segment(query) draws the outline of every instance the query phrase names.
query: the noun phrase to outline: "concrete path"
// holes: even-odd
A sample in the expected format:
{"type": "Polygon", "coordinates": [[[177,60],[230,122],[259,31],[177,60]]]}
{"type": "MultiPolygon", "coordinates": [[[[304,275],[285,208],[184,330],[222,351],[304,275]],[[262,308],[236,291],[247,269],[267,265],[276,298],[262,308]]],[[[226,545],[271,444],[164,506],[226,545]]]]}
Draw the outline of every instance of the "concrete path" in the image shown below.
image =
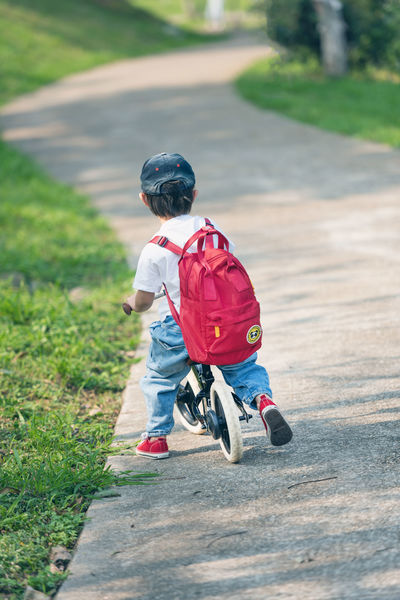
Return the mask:
{"type": "MultiPolygon", "coordinates": [[[[269,447],[257,416],[244,429],[245,454],[240,465],[229,465],[211,438],[191,435],[177,425],[170,439],[172,455],[168,461],[151,462],[131,456],[118,456],[109,461],[117,469],[155,470],[161,474],[158,485],[118,489],[119,496],[94,502],[67,580],[58,596],[60,600],[151,600],[230,599],[396,600],[400,597],[399,520],[400,274],[400,153],[381,146],[326,133],[255,108],[236,97],[229,82],[243,66],[266,50],[252,42],[232,43],[118,63],[69,78],[14,102],[3,110],[1,120],[5,138],[35,157],[50,173],[90,194],[95,204],[107,215],[128,249],[134,266],[138,251],[158,225],[137,202],[138,174],[145,157],[159,151],[178,151],[188,157],[197,172],[200,195],[196,212],[212,217],[229,232],[249,270],[262,303],[265,340],[260,359],[269,369],[276,399],[294,428],[294,441],[280,450],[269,447]]],[[[142,360],[133,371],[116,431],[120,440],[136,441],[145,424],[144,404],[137,384],[145,365],[142,360]]],[[[146,353],[145,339],[138,354],[146,353]]]]}

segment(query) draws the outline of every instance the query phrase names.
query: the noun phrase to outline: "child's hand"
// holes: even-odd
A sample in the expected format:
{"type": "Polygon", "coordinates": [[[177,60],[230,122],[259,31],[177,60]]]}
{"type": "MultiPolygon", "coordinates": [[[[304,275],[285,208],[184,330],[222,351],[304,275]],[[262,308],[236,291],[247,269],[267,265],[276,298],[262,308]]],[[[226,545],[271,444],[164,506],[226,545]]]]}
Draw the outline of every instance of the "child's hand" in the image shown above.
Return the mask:
{"type": "Polygon", "coordinates": [[[133,310],[138,313],[144,312],[152,306],[154,299],[155,294],[154,293],[138,290],[135,294],[127,298],[125,303],[123,304],[123,308],[126,314],[130,314],[129,309],[133,310]]]}

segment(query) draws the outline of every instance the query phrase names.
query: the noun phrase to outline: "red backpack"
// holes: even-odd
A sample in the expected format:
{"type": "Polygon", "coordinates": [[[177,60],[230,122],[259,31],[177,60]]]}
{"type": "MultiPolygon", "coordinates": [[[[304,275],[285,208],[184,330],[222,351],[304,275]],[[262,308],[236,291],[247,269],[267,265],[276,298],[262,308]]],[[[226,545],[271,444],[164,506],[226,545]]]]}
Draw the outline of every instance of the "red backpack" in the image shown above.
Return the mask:
{"type": "Polygon", "coordinates": [[[243,361],[261,347],[262,330],[260,323],[260,308],[254,294],[254,290],[245,268],[229,251],[229,243],[225,236],[220,232],[206,218],[206,225],[196,232],[186,243],[183,250],[163,236],[157,236],[150,241],[180,255],[179,267],[181,304],[179,315],[164,284],[169,305],[173,317],[182,330],[184,340],[190,359],[195,362],[212,365],[222,365],[233,364],[243,361]],[[188,252],[189,248],[197,241],[197,252],[188,252]],[[218,248],[214,248],[213,236],[218,236],[218,248]]]}

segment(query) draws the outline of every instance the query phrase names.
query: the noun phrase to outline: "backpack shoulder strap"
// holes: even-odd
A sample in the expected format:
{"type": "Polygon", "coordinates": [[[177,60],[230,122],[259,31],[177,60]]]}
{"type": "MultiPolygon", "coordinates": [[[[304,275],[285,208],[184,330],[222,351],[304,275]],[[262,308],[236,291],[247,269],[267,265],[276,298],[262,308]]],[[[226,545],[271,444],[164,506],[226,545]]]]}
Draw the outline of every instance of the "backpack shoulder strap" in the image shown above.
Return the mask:
{"type": "MultiPolygon", "coordinates": [[[[214,244],[212,236],[207,236],[205,239],[206,247],[211,248],[215,247],[214,246],[214,244]]],[[[210,220],[211,219],[205,218],[205,225],[210,227],[214,227],[210,220]]]]}
{"type": "Polygon", "coordinates": [[[156,236],[150,240],[149,243],[152,243],[164,248],[180,256],[182,255],[182,250],[181,248],[170,241],[164,236],[156,236]]]}
{"type": "MultiPolygon", "coordinates": [[[[182,249],[178,246],[171,242],[164,236],[155,236],[147,243],[152,243],[161,247],[165,248],[170,251],[180,256],[182,255],[182,249]]],[[[170,297],[166,287],[165,283],[163,283],[166,295],[171,312],[174,319],[179,326],[180,324],[179,315],[170,297]]]]}

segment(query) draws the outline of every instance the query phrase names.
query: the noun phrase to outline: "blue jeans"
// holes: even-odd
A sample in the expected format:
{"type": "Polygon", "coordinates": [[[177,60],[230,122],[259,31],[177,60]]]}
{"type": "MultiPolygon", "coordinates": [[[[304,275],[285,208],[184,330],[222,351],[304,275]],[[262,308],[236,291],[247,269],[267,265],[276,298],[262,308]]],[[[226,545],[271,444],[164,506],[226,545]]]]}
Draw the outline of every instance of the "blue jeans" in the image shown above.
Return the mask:
{"type": "MultiPolygon", "coordinates": [[[[163,322],[155,321],[150,325],[151,343],[146,365],[147,369],[145,375],[141,380],[140,384],[146,400],[148,419],[146,430],[149,436],[154,437],[168,435],[174,426],[173,414],[174,404],[180,382],[189,373],[190,368],[187,364],[188,355],[180,329],[171,316],[167,316],[163,322]]],[[[219,366],[225,381],[242,401],[248,404],[252,409],[256,409],[255,396],[264,393],[272,397],[268,374],[264,367],[256,364],[257,352],[241,363],[219,366]]]]}

